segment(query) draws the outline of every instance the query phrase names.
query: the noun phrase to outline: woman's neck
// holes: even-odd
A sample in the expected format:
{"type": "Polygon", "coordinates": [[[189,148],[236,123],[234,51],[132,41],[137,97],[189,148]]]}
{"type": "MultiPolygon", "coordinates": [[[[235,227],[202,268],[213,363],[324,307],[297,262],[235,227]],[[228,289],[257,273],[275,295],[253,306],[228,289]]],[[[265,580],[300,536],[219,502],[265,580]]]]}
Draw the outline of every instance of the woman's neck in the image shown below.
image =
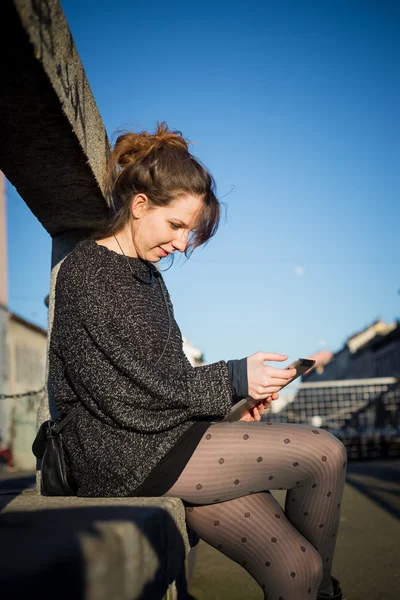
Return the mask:
{"type": "Polygon", "coordinates": [[[123,254],[128,257],[138,258],[138,256],[134,245],[132,239],[131,232],[129,231],[123,230],[118,233],[112,236],[107,237],[95,241],[100,245],[104,246],[109,249],[119,254],[123,254]]]}

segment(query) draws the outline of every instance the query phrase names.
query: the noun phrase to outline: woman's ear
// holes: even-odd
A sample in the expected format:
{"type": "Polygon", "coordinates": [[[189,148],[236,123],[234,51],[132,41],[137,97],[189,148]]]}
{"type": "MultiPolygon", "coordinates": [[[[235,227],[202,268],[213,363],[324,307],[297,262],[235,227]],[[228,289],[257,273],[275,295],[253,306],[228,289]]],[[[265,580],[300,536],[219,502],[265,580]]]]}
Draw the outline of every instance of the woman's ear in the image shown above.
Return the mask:
{"type": "Polygon", "coordinates": [[[148,206],[148,199],[146,195],[142,193],[138,193],[140,194],[137,194],[133,197],[131,206],[131,210],[133,217],[137,219],[140,218],[148,206]]]}

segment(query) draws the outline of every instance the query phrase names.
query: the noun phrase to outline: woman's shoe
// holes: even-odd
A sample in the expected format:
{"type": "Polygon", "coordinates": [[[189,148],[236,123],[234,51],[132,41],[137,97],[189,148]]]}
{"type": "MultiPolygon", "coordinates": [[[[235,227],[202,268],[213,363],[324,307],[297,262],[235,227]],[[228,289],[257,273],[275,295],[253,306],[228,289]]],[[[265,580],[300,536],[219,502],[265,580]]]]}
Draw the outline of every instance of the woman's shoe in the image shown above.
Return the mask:
{"type": "Polygon", "coordinates": [[[324,592],[318,592],[317,596],[317,600],[343,600],[342,590],[341,589],[339,585],[339,582],[335,577],[331,576],[333,591],[333,595],[329,595],[328,593],[324,592]]]}

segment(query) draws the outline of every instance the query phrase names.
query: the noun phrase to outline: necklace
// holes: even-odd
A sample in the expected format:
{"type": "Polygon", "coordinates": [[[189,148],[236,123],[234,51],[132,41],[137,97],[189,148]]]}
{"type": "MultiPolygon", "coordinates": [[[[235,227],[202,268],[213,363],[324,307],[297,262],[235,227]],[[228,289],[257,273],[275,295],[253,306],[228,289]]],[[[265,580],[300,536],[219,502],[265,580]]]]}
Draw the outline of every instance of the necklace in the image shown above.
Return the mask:
{"type": "Polygon", "coordinates": [[[123,255],[126,259],[128,263],[129,268],[134,278],[145,284],[150,285],[154,278],[154,273],[158,274],[157,275],[163,298],[167,312],[168,316],[168,336],[165,344],[161,354],[157,360],[155,364],[156,365],[159,363],[165,352],[169,342],[171,333],[172,319],[171,313],[169,308],[165,290],[161,282],[159,273],[154,269],[148,266],[150,273],[150,278],[148,281],[144,280],[134,273],[130,263],[129,258],[125,254],[115,234],[114,237],[123,255]]]}
{"type": "Polygon", "coordinates": [[[128,257],[125,254],[118,239],[117,238],[115,234],[114,237],[123,255],[127,261],[128,265],[133,277],[139,281],[147,285],[151,284],[154,278],[154,273],[152,268],[148,267],[149,272],[150,276],[149,280],[146,281],[134,273],[128,257]]]}

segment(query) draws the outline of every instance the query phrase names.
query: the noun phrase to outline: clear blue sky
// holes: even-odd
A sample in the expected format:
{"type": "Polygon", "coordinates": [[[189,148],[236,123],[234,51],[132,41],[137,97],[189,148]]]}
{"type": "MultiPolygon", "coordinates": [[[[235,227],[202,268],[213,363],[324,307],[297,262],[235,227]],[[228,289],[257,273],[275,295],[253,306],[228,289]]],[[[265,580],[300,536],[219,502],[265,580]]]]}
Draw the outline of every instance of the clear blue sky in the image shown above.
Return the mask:
{"type": "MultiPolygon", "coordinates": [[[[336,351],[348,336],[379,317],[391,322],[400,314],[400,203],[399,192],[400,124],[399,115],[400,3],[396,0],[291,0],[248,2],[172,2],[61,0],[62,5],[109,136],[118,128],[151,129],[162,119],[196,143],[193,152],[209,167],[217,182],[219,196],[227,205],[227,216],[215,238],[187,262],[179,261],[165,275],[182,333],[205,351],[207,361],[242,357],[259,350],[288,354],[291,358],[309,355],[322,347],[336,351]]],[[[8,184],[9,303],[11,310],[46,327],[47,315],[42,301],[48,290],[51,239],[8,184]]]]}

